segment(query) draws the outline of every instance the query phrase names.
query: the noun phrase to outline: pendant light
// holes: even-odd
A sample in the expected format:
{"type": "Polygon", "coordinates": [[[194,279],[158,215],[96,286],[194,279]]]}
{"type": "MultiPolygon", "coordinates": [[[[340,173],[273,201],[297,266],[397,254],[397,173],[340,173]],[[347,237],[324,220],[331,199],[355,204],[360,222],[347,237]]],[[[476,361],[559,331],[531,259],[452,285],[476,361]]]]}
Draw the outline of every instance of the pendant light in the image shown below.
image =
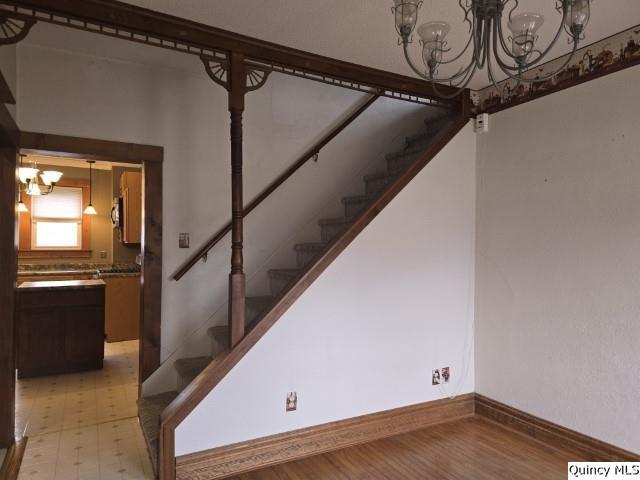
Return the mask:
{"type": "Polygon", "coordinates": [[[89,215],[96,215],[97,213],[95,209],[92,204],[92,164],[96,162],[93,160],[87,160],[87,163],[89,163],[90,175],[90,179],[89,192],[90,196],[89,203],[85,210],[84,209],[84,214],[89,215]]]}
{"type": "MultiPolygon", "coordinates": [[[[20,213],[28,213],[28,210],[22,199],[22,190],[21,185],[18,190],[19,194],[19,201],[17,207],[17,211],[20,213]]],[[[23,167],[23,155],[20,155],[20,164],[19,173],[22,169],[23,167]]]]}

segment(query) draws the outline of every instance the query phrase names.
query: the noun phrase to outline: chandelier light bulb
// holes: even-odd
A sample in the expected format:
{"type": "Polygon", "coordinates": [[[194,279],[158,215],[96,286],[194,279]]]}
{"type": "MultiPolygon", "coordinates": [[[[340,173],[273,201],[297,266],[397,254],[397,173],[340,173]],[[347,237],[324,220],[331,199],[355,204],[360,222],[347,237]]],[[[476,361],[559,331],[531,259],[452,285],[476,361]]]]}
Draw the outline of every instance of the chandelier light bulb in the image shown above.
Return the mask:
{"type": "Polygon", "coordinates": [[[18,170],[18,175],[21,183],[26,184],[33,181],[37,177],[39,169],[35,168],[21,167],[18,170]]]}
{"type": "Polygon", "coordinates": [[[409,37],[413,32],[417,23],[418,17],[418,12],[422,3],[422,0],[394,0],[394,6],[393,10],[395,17],[396,28],[399,35],[404,39],[408,40],[409,37]]]}
{"type": "Polygon", "coordinates": [[[97,213],[97,212],[93,206],[92,204],[89,204],[84,211],[84,214],[89,215],[96,215],[97,213]]]}
{"type": "Polygon", "coordinates": [[[59,181],[62,176],[62,172],[56,171],[44,171],[40,176],[44,184],[48,186],[53,184],[54,185],[59,181]]]}
{"type": "Polygon", "coordinates": [[[448,23],[440,21],[433,21],[421,25],[418,29],[418,34],[424,43],[433,42],[443,42],[450,30],[450,26],[448,23]]]}
{"type": "Polygon", "coordinates": [[[20,213],[27,213],[28,211],[27,207],[26,206],[22,200],[20,200],[18,204],[17,211],[20,213]]]}
{"type": "Polygon", "coordinates": [[[37,178],[35,180],[29,183],[26,192],[26,194],[33,196],[37,196],[42,194],[40,187],[37,182],[37,178]]]}
{"type": "Polygon", "coordinates": [[[565,23],[570,33],[574,35],[580,35],[585,28],[590,18],[590,0],[569,0],[569,8],[565,23]]]}

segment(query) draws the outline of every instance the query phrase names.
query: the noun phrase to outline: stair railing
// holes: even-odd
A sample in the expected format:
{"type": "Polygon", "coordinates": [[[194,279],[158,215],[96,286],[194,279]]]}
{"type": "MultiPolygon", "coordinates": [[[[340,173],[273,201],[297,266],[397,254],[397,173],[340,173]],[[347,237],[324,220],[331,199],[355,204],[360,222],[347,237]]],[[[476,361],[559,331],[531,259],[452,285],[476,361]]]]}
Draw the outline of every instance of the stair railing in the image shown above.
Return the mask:
{"type": "MultiPolygon", "coordinates": [[[[265,200],[284,183],[297,171],[311,159],[317,160],[319,154],[321,150],[371,106],[380,96],[375,94],[370,96],[363,102],[347,117],[335,127],[332,129],[310,148],[294,163],[280,175],[249,203],[243,209],[243,219],[265,200]]],[[[209,252],[212,249],[232,230],[232,222],[230,221],[218,231],[201,247],[173,274],[172,279],[179,281],[184,276],[201,260],[206,259],[209,252]]]]}

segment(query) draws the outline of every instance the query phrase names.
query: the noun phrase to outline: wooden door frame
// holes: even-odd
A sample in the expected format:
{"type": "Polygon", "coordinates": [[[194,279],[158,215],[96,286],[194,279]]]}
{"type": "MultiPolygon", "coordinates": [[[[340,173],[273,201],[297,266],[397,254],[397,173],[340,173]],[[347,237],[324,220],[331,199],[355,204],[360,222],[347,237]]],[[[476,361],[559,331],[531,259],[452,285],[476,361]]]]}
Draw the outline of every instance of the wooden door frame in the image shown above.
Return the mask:
{"type": "Polygon", "coordinates": [[[143,221],[142,246],[140,349],[139,378],[140,385],[160,366],[161,327],[162,259],[162,166],[164,154],[162,147],[129,143],[32,132],[20,132],[18,144],[21,153],[60,157],[84,160],[89,159],[142,165],[143,181],[143,221]]]}
{"type": "Polygon", "coordinates": [[[3,267],[0,276],[0,448],[9,448],[14,444],[15,430],[15,328],[15,289],[17,274],[17,251],[16,178],[15,173],[18,138],[18,129],[13,118],[4,104],[0,104],[0,263],[3,267]]]}

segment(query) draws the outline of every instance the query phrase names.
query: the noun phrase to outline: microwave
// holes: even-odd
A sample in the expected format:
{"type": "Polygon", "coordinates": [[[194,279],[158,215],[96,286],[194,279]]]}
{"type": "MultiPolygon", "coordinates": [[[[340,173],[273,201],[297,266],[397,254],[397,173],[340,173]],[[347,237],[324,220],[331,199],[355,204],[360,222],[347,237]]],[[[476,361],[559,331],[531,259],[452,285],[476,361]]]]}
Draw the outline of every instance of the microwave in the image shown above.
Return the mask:
{"type": "Polygon", "coordinates": [[[111,210],[111,221],[114,228],[121,229],[123,226],[123,221],[124,217],[123,210],[123,201],[122,197],[114,197],[111,210]]]}

